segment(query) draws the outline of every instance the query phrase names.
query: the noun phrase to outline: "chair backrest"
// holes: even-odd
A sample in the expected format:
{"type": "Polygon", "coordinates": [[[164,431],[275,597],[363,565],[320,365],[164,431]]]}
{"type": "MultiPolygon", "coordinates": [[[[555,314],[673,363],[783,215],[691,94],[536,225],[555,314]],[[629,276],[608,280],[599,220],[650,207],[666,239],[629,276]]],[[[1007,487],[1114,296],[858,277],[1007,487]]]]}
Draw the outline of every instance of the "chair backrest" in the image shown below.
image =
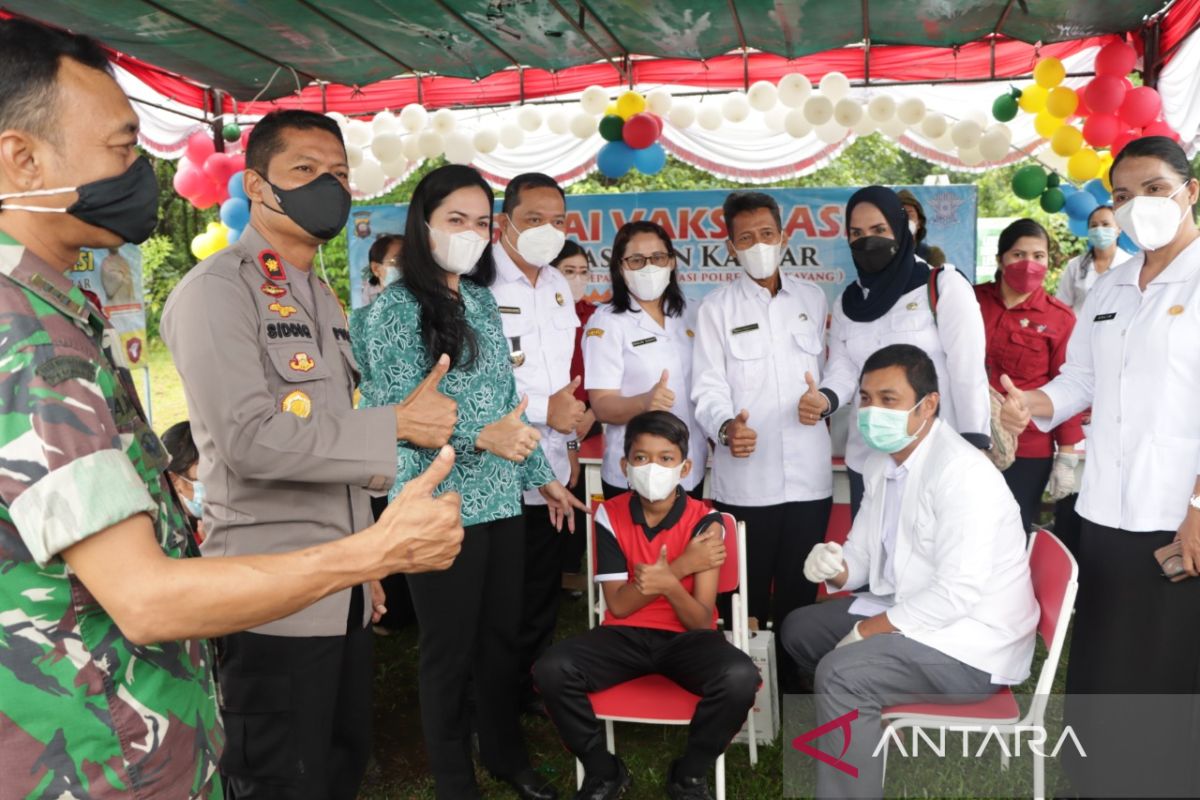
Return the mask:
{"type": "Polygon", "coordinates": [[[741,555],[738,545],[737,522],[731,514],[723,513],[722,517],[724,525],[724,542],[726,549],[726,558],[720,569],[718,581],[718,593],[725,593],[737,590],[741,584],[742,578],[742,572],[740,567],[741,555]]]}
{"type": "Polygon", "coordinates": [[[1076,561],[1064,544],[1051,533],[1038,529],[1033,532],[1029,545],[1029,563],[1034,594],[1040,609],[1040,617],[1037,629],[1047,648],[1048,654],[1035,688],[1035,701],[1039,706],[1039,712],[1044,709],[1045,698],[1049,694],[1062,652],[1078,586],[1078,567],[1076,561]]]}

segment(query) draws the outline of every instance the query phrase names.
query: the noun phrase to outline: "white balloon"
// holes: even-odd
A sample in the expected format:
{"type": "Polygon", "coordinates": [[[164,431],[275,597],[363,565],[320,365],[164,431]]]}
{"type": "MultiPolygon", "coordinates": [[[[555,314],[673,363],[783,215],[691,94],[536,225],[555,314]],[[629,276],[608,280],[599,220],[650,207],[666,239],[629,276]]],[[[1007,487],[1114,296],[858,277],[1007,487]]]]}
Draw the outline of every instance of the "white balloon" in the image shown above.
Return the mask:
{"type": "Polygon", "coordinates": [[[957,150],[951,137],[948,126],[946,130],[935,142],[935,145],[939,151],[946,154],[955,155],[957,150]]]}
{"type": "Polygon", "coordinates": [[[852,128],[861,120],[864,115],[863,107],[858,101],[848,97],[845,97],[835,102],[833,119],[841,126],[847,128],[852,128]]]}
{"type": "MultiPolygon", "coordinates": [[[[598,128],[598,121],[596,117],[591,115],[584,111],[580,111],[571,118],[570,125],[570,132],[579,139],[587,139],[596,133],[598,128]]],[[[480,147],[480,152],[490,152],[480,147]]]]}
{"type": "Polygon", "coordinates": [[[881,124],[886,122],[894,117],[896,110],[896,102],[891,96],[881,94],[874,97],[868,102],[867,109],[868,115],[876,122],[881,124]]]}
{"type": "Polygon", "coordinates": [[[1009,144],[1003,132],[993,127],[985,131],[978,144],[978,150],[986,161],[994,162],[1003,160],[1009,154],[1009,144]]]}
{"type": "Polygon", "coordinates": [[[407,159],[402,156],[390,162],[386,162],[381,165],[385,177],[389,179],[397,179],[403,176],[408,170],[410,165],[407,159]]]}
{"type": "Polygon", "coordinates": [[[758,81],[749,87],[747,98],[752,108],[762,112],[768,112],[778,104],[778,92],[775,85],[767,81],[758,81]]]}
{"type": "MultiPolygon", "coordinates": [[[[478,153],[485,154],[489,154],[495,151],[499,144],[499,138],[498,133],[494,130],[489,128],[485,128],[477,131],[474,136],[473,144],[478,153]]],[[[581,112],[579,116],[590,121],[591,119],[594,126],[594,120],[591,116],[581,112]]]]}
{"type": "Polygon", "coordinates": [[[971,107],[966,110],[964,118],[973,121],[982,129],[986,129],[991,121],[991,119],[988,114],[976,107],[971,107]]]}
{"type": "Polygon", "coordinates": [[[365,147],[369,145],[373,137],[373,130],[369,124],[360,120],[352,120],[347,124],[344,136],[347,144],[351,144],[360,147],[365,147]]]}
{"type": "Polygon", "coordinates": [[[334,120],[343,130],[349,121],[345,115],[336,111],[331,111],[326,113],[327,117],[334,120]]]}
{"type": "Polygon", "coordinates": [[[671,125],[681,130],[690,127],[696,120],[697,113],[695,105],[689,102],[683,102],[673,105],[668,114],[667,118],[671,125]]]}
{"type": "Polygon", "coordinates": [[[534,106],[527,106],[520,107],[517,114],[517,121],[521,128],[528,132],[535,132],[540,128],[543,122],[543,116],[541,110],[534,106]]]}
{"type": "Polygon", "coordinates": [[[784,119],[784,127],[786,132],[791,136],[798,139],[806,137],[811,133],[813,128],[807,119],[803,109],[798,108],[792,110],[787,113],[784,119]]]}
{"type": "Polygon", "coordinates": [[[722,102],[721,108],[721,112],[725,119],[731,122],[736,123],[742,122],[748,118],[751,111],[751,107],[746,95],[740,92],[734,92],[726,97],[722,102]]]}
{"type": "Polygon", "coordinates": [[[409,132],[414,133],[421,131],[425,126],[428,120],[428,114],[425,108],[419,104],[414,103],[405,106],[399,115],[399,120],[403,128],[409,132]]]}
{"type": "Polygon", "coordinates": [[[777,84],[778,101],[791,108],[801,108],[812,93],[812,85],[810,80],[802,73],[795,72],[784,75],[777,84]]]}
{"type": "Polygon", "coordinates": [[[363,195],[377,195],[383,190],[386,180],[382,167],[378,162],[372,159],[365,159],[359,167],[352,172],[352,182],[355,188],[363,195]]]}
{"type": "Polygon", "coordinates": [[[565,111],[561,109],[558,109],[549,114],[546,120],[547,128],[553,133],[557,135],[566,135],[569,131],[570,120],[565,111]]]}
{"type": "Polygon", "coordinates": [[[763,114],[763,124],[766,129],[773,134],[780,134],[784,132],[785,128],[785,119],[790,110],[785,106],[777,105],[769,111],[763,114]]]}
{"type": "Polygon", "coordinates": [[[403,155],[403,138],[397,133],[392,132],[375,136],[370,147],[372,154],[381,163],[389,162],[403,155]]]}
{"type": "Polygon", "coordinates": [[[869,114],[864,113],[858,122],[850,129],[858,137],[868,136],[878,130],[878,124],[869,114]]]}
{"type": "Polygon", "coordinates": [[[919,98],[913,97],[909,97],[900,102],[896,108],[896,117],[905,125],[911,127],[919,125],[925,114],[926,110],[925,103],[919,98]]]}
{"type": "Polygon", "coordinates": [[[936,113],[929,113],[922,121],[920,125],[920,131],[923,136],[931,141],[936,141],[948,132],[949,128],[949,124],[946,118],[942,114],[936,113]]]}
{"type": "Polygon", "coordinates": [[[404,138],[403,147],[403,154],[407,161],[420,161],[423,157],[419,145],[419,134],[412,134],[404,138]]]}
{"type": "Polygon", "coordinates": [[[990,135],[998,139],[1002,139],[1006,146],[1011,145],[1012,139],[1012,131],[1005,123],[997,122],[993,122],[992,124],[985,126],[984,135],[986,136],[990,135]]]}
{"type": "Polygon", "coordinates": [[[447,135],[444,140],[444,150],[447,161],[456,164],[469,164],[476,158],[477,154],[472,137],[463,131],[457,130],[447,135]]]}
{"type": "Polygon", "coordinates": [[[500,127],[499,134],[499,140],[501,145],[508,149],[514,149],[519,147],[525,142],[525,135],[523,130],[518,126],[512,123],[505,123],[500,127]]]}
{"type": "Polygon", "coordinates": [[[818,94],[813,94],[805,101],[803,108],[805,117],[812,126],[818,127],[832,120],[834,112],[833,103],[825,96],[818,94]]]}
{"type": "Polygon", "coordinates": [[[983,163],[984,157],[977,148],[959,148],[957,154],[960,161],[965,165],[969,167],[974,167],[983,163]]]}
{"type": "Polygon", "coordinates": [[[848,133],[848,129],[832,120],[816,128],[816,136],[823,142],[830,144],[834,144],[843,140],[848,133]]]}
{"type": "Polygon", "coordinates": [[[591,115],[596,116],[603,114],[607,107],[610,101],[608,92],[605,88],[598,86],[589,86],[583,92],[580,99],[580,104],[585,112],[591,115]]]}
{"type": "Polygon", "coordinates": [[[396,116],[392,114],[389,111],[385,110],[376,114],[371,123],[375,135],[379,135],[396,132],[400,128],[400,123],[396,116]]]}
{"type": "Polygon", "coordinates": [[[457,121],[453,112],[447,108],[436,110],[430,119],[429,126],[436,133],[444,137],[455,129],[457,121]]]}
{"type": "Polygon", "coordinates": [[[982,129],[973,120],[965,119],[957,122],[951,127],[951,136],[956,146],[961,150],[977,150],[983,133],[982,129]]]}
{"type": "Polygon", "coordinates": [[[433,158],[442,154],[444,148],[443,137],[433,130],[426,130],[417,135],[417,147],[422,157],[429,158],[433,158]]]}
{"type": "Polygon", "coordinates": [[[1061,175],[1067,175],[1068,158],[1055,153],[1051,147],[1047,146],[1037,156],[1037,160],[1047,167],[1061,175]]]}
{"type": "Polygon", "coordinates": [[[713,131],[719,129],[722,125],[724,120],[721,110],[714,104],[702,104],[697,113],[697,120],[700,126],[706,130],[713,131]]]}
{"type": "Polygon", "coordinates": [[[850,84],[849,80],[843,73],[834,71],[826,74],[821,79],[819,85],[820,92],[834,102],[843,98],[850,92],[850,84]]]}
{"type": "Polygon", "coordinates": [[[673,98],[669,90],[661,88],[650,92],[646,97],[647,106],[647,110],[661,117],[666,116],[670,111],[673,105],[673,98]]]}
{"type": "Polygon", "coordinates": [[[888,136],[894,139],[899,139],[907,130],[907,125],[897,117],[892,117],[880,125],[880,130],[888,136]]]}
{"type": "Polygon", "coordinates": [[[362,163],[364,156],[362,148],[354,145],[347,145],[346,149],[348,165],[352,170],[356,168],[362,163]]]}

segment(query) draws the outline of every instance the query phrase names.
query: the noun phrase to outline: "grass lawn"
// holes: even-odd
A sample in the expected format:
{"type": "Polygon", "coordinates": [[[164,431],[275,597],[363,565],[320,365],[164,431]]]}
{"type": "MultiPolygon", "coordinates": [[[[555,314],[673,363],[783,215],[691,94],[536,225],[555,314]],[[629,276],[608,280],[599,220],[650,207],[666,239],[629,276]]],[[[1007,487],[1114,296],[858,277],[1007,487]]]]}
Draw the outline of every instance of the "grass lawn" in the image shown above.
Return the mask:
{"type": "MultiPolygon", "coordinates": [[[[146,361],[149,369],[151,385],[151,394],[150,412],[152,416],[152,427],[160,435],[172,425],[188,418],[188,412],[180,379],[166,347],[160,338],[151,339],[146,361]]],[[[141,373],[135,373],[134,379],[140,393],[145,390],[141,373]]]]}

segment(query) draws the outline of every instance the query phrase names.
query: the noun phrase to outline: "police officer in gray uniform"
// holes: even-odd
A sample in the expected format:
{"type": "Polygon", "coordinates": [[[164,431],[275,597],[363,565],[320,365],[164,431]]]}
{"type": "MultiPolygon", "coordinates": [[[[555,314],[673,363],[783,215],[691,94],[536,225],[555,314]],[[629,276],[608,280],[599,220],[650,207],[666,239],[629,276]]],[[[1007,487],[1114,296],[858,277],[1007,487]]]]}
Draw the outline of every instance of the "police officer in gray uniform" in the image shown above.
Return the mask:
{"type": "MultiPolygon", "coordinates": [[[[456,404],[436,390],[447,365],[440,363],[421,386],[400,406],[355,410],[353,404],[357,374],[343,308],[329,286],[312,273],[316,248],[342,230],[350,208],[347,158],[339,128],[331,119],[312,112],[284,111],[269,114],[254,127],[247,146],[246,192],[252,203],[251,222],[238,242],[194,267],[170,295],[160,325],[182,379],[200,457],[200,478],[206,486],[204,556],[285,552],[344,537],[373,523],[366,489],[383,490],[394,483],[398,438],[429,448],[446,444],[456,419],[456,404]]],[[[334,593],[289,617],[222,639],[219,672],[228,742],[220,764],[234,798],[356,798],[369,755],[372,640],[367,625],[386,609],[378,582],[334,593]]]]}

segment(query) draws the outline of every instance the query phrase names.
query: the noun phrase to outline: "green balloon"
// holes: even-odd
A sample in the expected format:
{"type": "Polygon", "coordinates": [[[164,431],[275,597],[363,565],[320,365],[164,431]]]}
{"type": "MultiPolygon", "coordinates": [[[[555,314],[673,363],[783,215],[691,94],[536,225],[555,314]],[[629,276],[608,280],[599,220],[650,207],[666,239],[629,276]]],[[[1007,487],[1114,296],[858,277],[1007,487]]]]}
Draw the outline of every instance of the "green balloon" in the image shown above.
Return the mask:
{"type": "Polygon", "coordinates": [[[1057,187],[1061,185],[1061,181],[1060,176],[1056,173],[1050,173],[1047,179],[1047,187],[1052,188],[1057,187]]]}
{"type": "Polygon", "coordinates": [[[1047,176],[1041,167],[1034,165],[1028,165],[1017,171],[1012,180],[1012,189],[1019,198],[1027,200],[1032,200],[1038,197],[1047,189],[1047,176]]]}
{"type": "Polygon", "coordinates": [[[1046,191],[1041,195],[1040,204],[1041,208],[1048,213],[1056,213],[1062,210],[1065,204],[1066,199],[1065,195],[1061,189],[1056,187],[1046,188],[1046,191]]]}
{"type": "Polygon", "coordinates": [[[241,136],[241,127],[235,123],[229,123],[224,126],[222,130],[222,135],[225,141],[230,142],[236,142],[241,136]]]}
{"type": "Polygon", "coordinates": [[[605,115],[599,123],[599,133],[606,141],[613,142],[622,141],[622,132],[624,121],[622,117],[615,115],[605,115]]]}
{"type": "Polygon", "coordinates": [[[1011,94],[1003,94],[996,98],[993,104],[992,113],[995,119],[1001,122],[1007,122],[1013,120],[1016,116],[1018,112],[1018,105],[1017,100],[1013,98],[1011,94]]]}

